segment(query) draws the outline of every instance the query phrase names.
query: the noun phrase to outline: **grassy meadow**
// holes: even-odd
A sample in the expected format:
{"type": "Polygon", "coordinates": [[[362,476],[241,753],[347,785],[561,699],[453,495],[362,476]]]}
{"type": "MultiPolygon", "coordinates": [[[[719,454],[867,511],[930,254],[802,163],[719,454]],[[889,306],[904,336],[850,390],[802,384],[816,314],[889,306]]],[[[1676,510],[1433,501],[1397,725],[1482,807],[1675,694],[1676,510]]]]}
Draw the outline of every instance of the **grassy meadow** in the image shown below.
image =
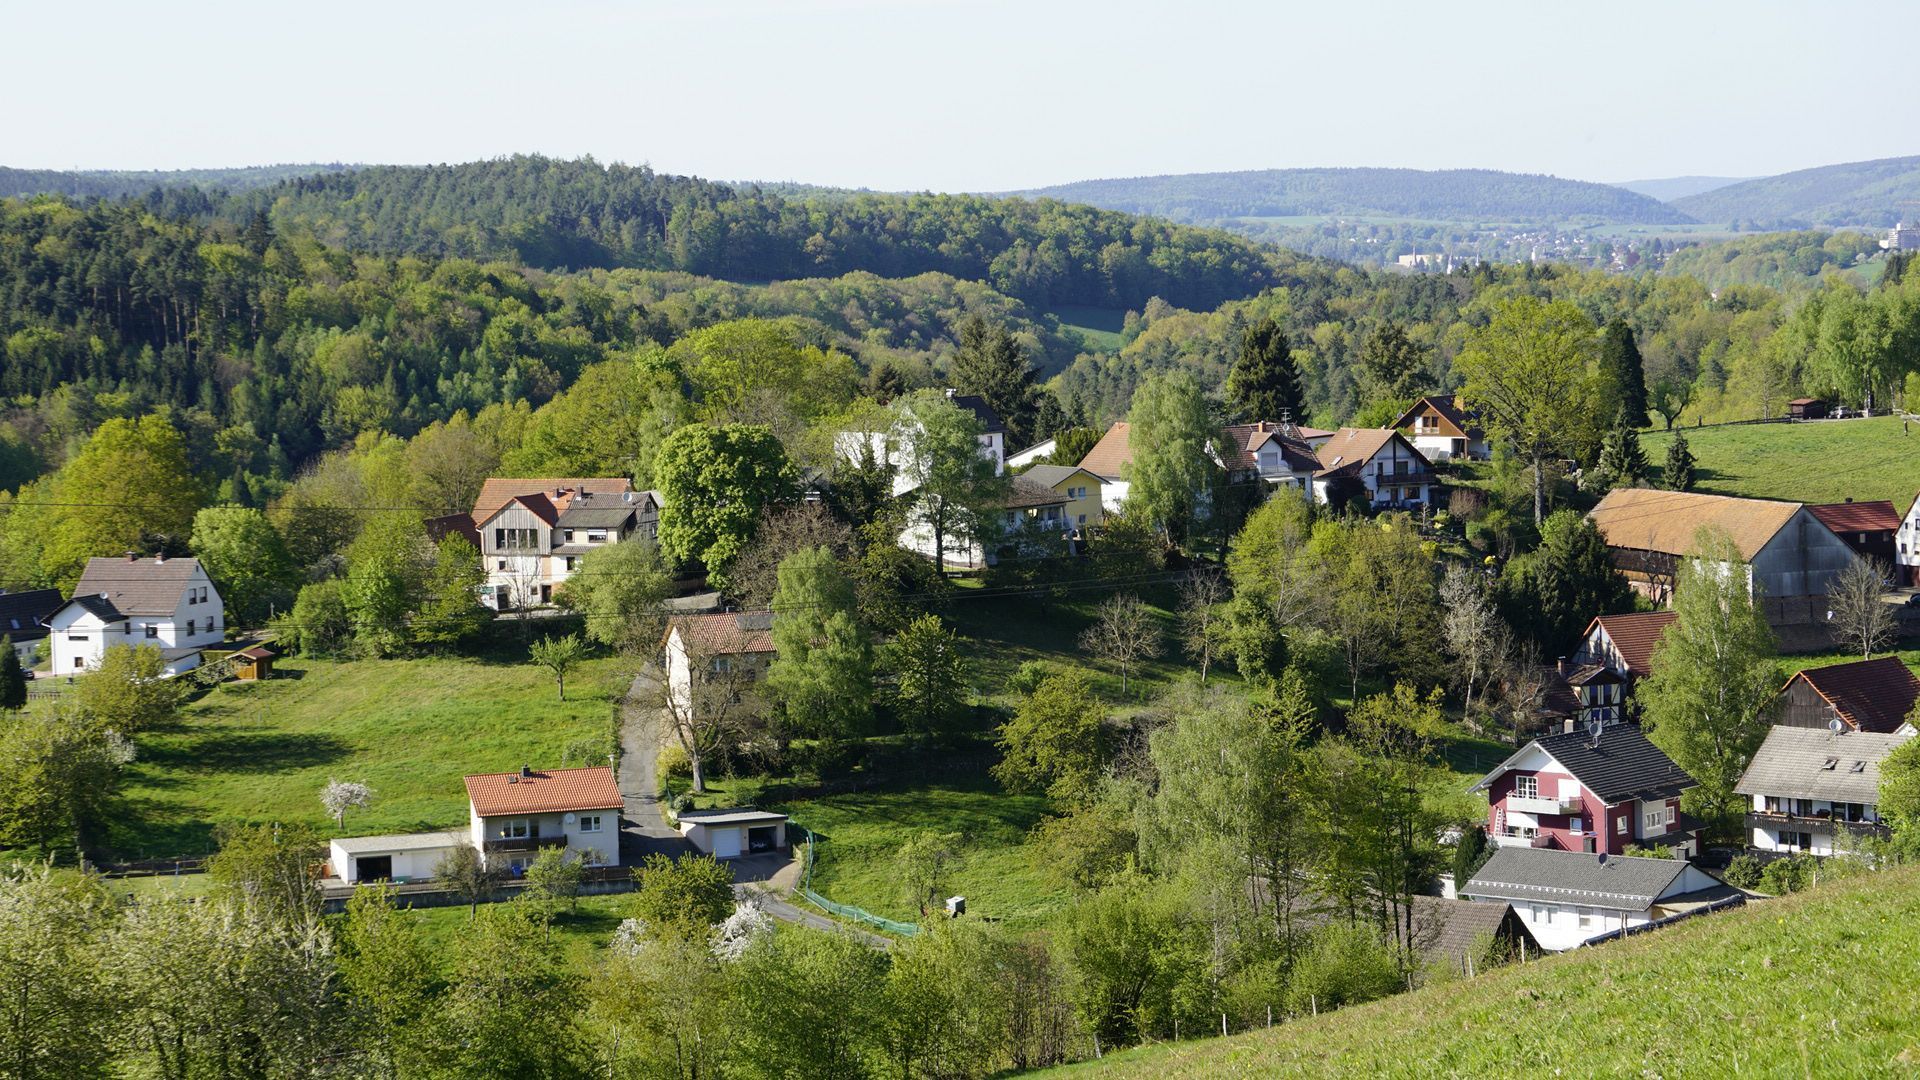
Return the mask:
{"type": "MultiPolygon", "coordinates": [[[[1817,503],[1889,499],[1904,513],[1920,490],[1920,430],[1908,435],[1900,419],[1892,416],[1860,420],[1731,426],[1685,430],[1688,445],[1696,460],[1697,492],[1817,503]]],[[[1672,436],[1662,431],[1644,431],[1640,439],[1658,483],[1672,436]]]]}
{"type": "Polygon", "coordinates": [[[568,701],[559,703],[551,676],[510,655],[495,659],[433,658],[336,662],[289,657],[276,661],[274,678],[258,683],[225,683],[190,704],[171,728],[142,734],[105,842],[116,857],[127,859],[199,855],[215,847],[215,830],[224,823],[301,822],[336,836],[335,825],[320,806],[319,793],[329,779],[361,781],[375,789],[371,806],[348,814],[344,835],[427,830],[461,825],[468,807],[461,779],[465,774],[537,766],[603,763],[610,744],[617,661],[591,660],[568,677],[568,701]]]}
{"type": "Polygon", "coordinates": [[[1578,1076],[1910,1076],[1920,1055],[1920,982],[1911,977],[1920,962],[1920,867],[1851,879],[1796,895],[1678,924],[1650,934],[1487,973],[1468,985],[1450,981],[1379,1001],[1246,1034],[1140,1048],[1057,1071],[1070,1076],[1126,1078],[1176,1076],[1340,1076],[1449,1077],[1524,1075],[1578,1076]]]}

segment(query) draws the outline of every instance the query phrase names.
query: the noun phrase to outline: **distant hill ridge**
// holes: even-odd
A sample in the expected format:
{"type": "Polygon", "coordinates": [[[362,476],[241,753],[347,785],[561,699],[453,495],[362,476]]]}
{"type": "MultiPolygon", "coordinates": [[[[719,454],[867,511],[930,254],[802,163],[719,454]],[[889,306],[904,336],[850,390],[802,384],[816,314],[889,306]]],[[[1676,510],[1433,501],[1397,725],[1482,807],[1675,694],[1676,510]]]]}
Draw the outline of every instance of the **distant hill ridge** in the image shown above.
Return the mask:
{"type": "Polygon", "coordinates": [[[348,172],[361,166],[342,163],[303,163],[224,168],[174,170],[30,170],[0,166],[0,197],[25,197],[41,194],[57,194],[75,198],[115,198],[144,195],[156,188],[165,189],[196,187],[211,191],[239,192],[266,187],[286,180],[327,173],[348,172]]]}
{"type": "Polygon", "coordinates": [[[1751,180],[1674,200],[1674,207],[1701,221],[1717,224],[1739,222],[1766,228],[1829,226],[1888,226],[1901,218],[1920,219],[1920,205],[1900,205],[1920,200],[1920,156],[1906,156],[1817,167],[1751,180]]]}
{"type": "Polygon", "coordinates": [[[1749,177],[1691,176],[1686,176],[1635,180],[1616,182],[1611,185],[1641,194],[1668,203],[1678,199],[1707,192],[1743,182],[1755,178],[1749,177]]]}
{"type": "Polygon", "coordinates": [[[1106,209],[1163,216],[1186,221],[1327,214],[1396,216],[1437,220],[1543,222],[1588,218],[1631,224],[1690,224],[1692,217],[1651,197],[1613,185],[1483,169],[1425,170],[1394,168],[1314,168],[1201,173],[1081,181],[1014,193],[1085,203],[1106,209]]]}

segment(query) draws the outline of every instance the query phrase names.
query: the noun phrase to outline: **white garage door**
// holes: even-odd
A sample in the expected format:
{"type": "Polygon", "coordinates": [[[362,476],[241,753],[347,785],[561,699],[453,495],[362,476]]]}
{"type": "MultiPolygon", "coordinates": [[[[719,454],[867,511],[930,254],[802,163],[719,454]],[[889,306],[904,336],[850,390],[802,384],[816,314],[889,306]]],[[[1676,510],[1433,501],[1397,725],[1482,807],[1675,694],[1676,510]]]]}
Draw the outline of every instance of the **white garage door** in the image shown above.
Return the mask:
{"type": "Polygon", "coordinates": [[[728,858],[739,857],[741,853],[741,835],[738,827],[729,827],[712,830],[714,855],[718,858],[728,858]]]}

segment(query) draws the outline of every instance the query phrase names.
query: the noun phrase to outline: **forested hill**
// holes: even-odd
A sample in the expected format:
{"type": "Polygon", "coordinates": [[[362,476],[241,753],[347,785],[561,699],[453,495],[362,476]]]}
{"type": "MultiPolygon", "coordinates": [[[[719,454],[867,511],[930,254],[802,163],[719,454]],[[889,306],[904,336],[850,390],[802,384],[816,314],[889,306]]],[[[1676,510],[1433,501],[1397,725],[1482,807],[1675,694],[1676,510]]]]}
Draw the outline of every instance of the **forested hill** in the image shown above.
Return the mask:
{"type": "MultiPolygon", "coordinates": [[[[828,277],[862,270],[892,278],[934,272],[987,283],[1000,292],[1045,309],[1064,303],[1137,309],[1156,296],[1181,307],[1205,309],[1285,283],[1301,258],[1228,234],[1051,201],[956,195],[827,194],[794,195],[655,173],[650,168],[518,156],[450,166],[384,167],[298,179],[227,200],[214,212],[239,225],[266,208],[276,230],[359,251],[513,260],[544,268],[633,268],[682,271],[739,282],[828,277]]],[[[207,212],[184,196],[176,210],[190,214],[207,212]]]]}
{"type": "Polygon", "coordinates": [[[1920,217],[1912,208],[1901,203],[1920,199],[1920,155],[1818,167],[1757,179],[1674,200],[1674,206],[1698,220],[1717,224],[1738,222],[1742,227],[1775,228],[1832,225],[1889,226],[1902,217],[1920,217]]]}
{"type": "Polygon", "coordinates": [[[196,188],[211,191],[243,191],[269,186],[297,177],[346,171],[356,167],[342,163],[256,166],[226,169],[156,170],[94,170],[68,171],[20,169],[0,166],[0,197],[21,197],[44,194],[55,194],[75,198],[117,198],[143,195],[155,189],[196,188]]]}
{"type": "Polygon", "coordinates": [[[1685,213],[1646,196],[1611,185],[1489,170],[1425,170],[1374,168],[1332,168],[1206,173],[1085,181],[1037,189],[1024,193],[1185,221],[1306,215],[1394,216],[1436,220],[1547,222],[1584,218],[1635,224],[1684,224],[1692,221],[1685,213]]]}

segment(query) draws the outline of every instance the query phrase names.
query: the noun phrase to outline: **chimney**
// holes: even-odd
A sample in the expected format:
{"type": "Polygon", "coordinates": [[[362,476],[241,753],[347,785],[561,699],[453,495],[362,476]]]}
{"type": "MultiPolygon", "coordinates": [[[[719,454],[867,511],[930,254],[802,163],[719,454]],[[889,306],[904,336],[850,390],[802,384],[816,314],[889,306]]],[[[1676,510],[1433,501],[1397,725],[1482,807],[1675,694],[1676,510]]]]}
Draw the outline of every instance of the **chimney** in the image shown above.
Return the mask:
{"type": "Polygon", "coordinates": [[[129,563],[137,562],[138,558],[137,554],[131,550],[127,550],[124,554],[129,563]]]}
{"type": "Polygon", "coordinates": [[[1563,720],[1563,733],[1573,733],[1576,729],[1576,719],[1569,717],[1563,720]]]}
{"type": "Polygon", "coordinates": [[[530,765],[523,764],[520,774],[520,778],[531,778],[533,775],[530,765]]]}
{"type": "Polygon", "coordinates": [[[1570,672],[1571,666],[1568,658],[1564,656],[1557,658],[1556,666],[1558,674],[1563,677],[1567,676],[1570,672]]]}
{"type": "Polygon", "coordinates": [[[165,563],[167,559],[165,552],[157,552],[155,556],[155,561],[156,565],[165,563]]]}
{"type": "Polygon", "coordinates": [[[1844,502],[1849,504],[1853,502],[1854,500],[1852,496],[1847,496],[1844,498],[1844,502]]]}

